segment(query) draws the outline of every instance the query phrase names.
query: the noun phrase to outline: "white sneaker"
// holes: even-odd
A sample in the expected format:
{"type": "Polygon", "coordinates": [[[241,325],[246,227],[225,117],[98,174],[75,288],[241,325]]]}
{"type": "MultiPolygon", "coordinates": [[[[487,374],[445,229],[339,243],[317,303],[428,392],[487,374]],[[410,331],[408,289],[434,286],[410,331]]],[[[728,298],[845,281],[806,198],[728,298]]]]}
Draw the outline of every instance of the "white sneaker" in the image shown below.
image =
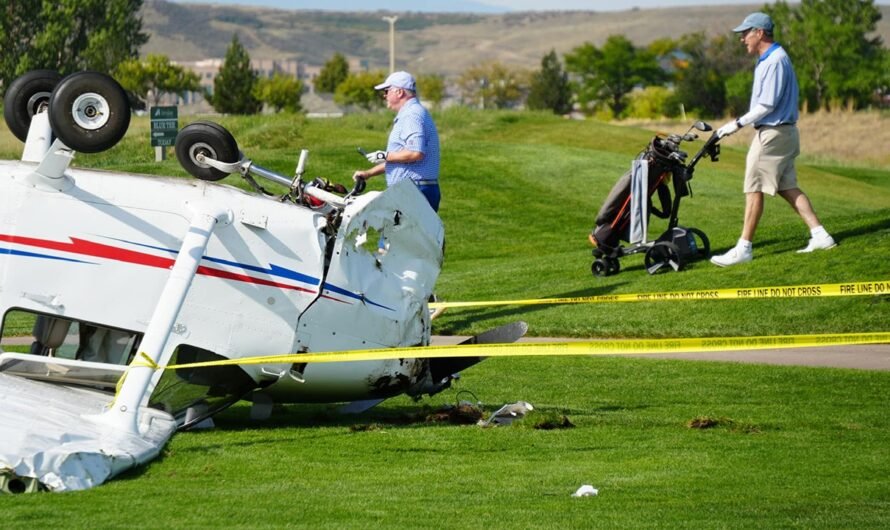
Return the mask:
{"type": "Polygon", "coordinates": [[[753,251],[750,249],[745,249],[738,247],[734,247],[724,254],[712,257],[710,261],[715,265],[723,267],[750,262],[753,258],[753,251]]]}
{"type": "Polygon", "coordinates": [[[823,236],[818,236],[810,238],[806,247],[797,251],[797,253],[809,253],[815,250],[826,250],[835,247],[837,244],[834,239],[829,235],[827,234],[823,236]]]}

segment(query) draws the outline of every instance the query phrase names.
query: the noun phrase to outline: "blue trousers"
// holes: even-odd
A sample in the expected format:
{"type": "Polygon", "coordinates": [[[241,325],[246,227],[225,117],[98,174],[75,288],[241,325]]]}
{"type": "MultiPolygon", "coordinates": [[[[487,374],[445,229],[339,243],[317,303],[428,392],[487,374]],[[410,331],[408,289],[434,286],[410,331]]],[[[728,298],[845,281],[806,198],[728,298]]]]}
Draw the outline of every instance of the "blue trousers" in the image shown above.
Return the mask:
{"type": "Polygon", "coordinates": [[[419,191],[425,196],[433,210],[438,212],[441,196],[440,188],[438,184],[433,184],[431,185],[418,185],[419,191]]]}

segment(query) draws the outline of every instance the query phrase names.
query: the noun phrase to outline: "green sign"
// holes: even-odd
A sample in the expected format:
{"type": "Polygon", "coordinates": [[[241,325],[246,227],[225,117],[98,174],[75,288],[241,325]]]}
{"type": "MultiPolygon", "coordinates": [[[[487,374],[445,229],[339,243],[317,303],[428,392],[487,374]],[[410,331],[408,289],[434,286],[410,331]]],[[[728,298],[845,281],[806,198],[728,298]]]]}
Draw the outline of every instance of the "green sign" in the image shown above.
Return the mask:
{"type": "Polygon", "coordinates": [[[150,111],[151,137],[151,145],[155,147],[162,146],[170,146],[174,145],[178,130],[178,107],[174,106],[161,106],[157,107],[151,107],[150,111]]]}

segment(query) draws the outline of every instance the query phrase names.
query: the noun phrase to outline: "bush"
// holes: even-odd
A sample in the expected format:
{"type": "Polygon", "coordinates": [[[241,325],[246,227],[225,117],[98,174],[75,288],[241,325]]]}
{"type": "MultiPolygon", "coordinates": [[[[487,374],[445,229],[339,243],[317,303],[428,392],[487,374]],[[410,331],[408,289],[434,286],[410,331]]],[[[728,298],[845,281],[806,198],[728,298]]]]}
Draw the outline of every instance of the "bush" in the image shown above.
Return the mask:
{"type": "Polygon", "coordinates": [[[740,116],[746,113],[749,109],[751,88],[753,81],[753,73],[749,71],[742,71],[727,78],[725,82],[727,111],[732,116],[740,116]]]}
{"type": "Polygon", "coordinates": [[[642,90],[635,91],[629,95],[629,103],[621,117],[625,118],[656,119],[675,116],[679,113],[675,106],[671,105],[672,101],[672,91],[666,87],[658,86],[649,86],[642,90]]]}

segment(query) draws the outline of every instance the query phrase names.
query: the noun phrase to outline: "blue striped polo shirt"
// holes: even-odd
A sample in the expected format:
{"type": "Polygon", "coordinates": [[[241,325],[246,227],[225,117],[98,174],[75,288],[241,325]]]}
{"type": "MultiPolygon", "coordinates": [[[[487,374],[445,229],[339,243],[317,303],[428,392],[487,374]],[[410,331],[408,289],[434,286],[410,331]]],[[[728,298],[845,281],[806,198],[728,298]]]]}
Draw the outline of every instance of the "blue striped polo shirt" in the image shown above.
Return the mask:
{"type": "Polygon", "coordinates": [[[798,106],[799,88],[795,73],[789,57],[785,51],[778,43],[774,43],[759,59],[754,74],[754,81],[750,104],[751,110],[759,103],[773,109],[768,114],[754,123],[755,127],[766,125],[773,126],[784,124],[795,124],[798,120],[798,106]]]}
{"type": "Polygon", "coordinates": [[[429,184],[431,180],[438,183],[440,160],[439,138],[435,124],[429,112],[419,102],[415,97],[406,102],[396,115],[387,145],[387,151],[392,152],[406,149],[423,153],[424,157],[421,161],[410,163],[387,162],[385,168],[387,185],[392,185],[403,180],[409,179],[418,184],[429,184]]]}

